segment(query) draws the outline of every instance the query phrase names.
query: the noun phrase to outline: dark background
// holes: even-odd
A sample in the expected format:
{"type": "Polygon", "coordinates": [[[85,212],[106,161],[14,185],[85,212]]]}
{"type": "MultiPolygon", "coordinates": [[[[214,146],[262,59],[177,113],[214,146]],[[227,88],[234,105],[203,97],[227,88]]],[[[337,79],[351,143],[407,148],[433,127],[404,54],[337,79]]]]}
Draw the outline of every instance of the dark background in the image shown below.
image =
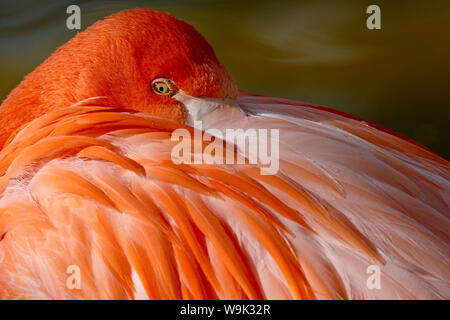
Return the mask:
{"type": "Polygon", "coordinates": [[[126,8],[146,7],[169,12],[193,24],[212,44],[219,58],[234,75],[241,89],[261,94],[307,101],[346,111],[388,127],[413,138],[448,159],[450,155],[449,123],[450,111],[450,0],[414,1],[373,1],[356,0],[352,1],[300,0],[294,1],[272,0],[253,1],[159,0],[135,1],[58,1],[2,0],[0,4],[0,100],[55,49],[73,36],[77,32],[66,28],[66,7],[71,4],[78,4],[82,11],[82,30],[102,17],[126,8]],[[382,30],[367,30],[366,25],[366,7],[374,3],[381,7],[382,30]]]}

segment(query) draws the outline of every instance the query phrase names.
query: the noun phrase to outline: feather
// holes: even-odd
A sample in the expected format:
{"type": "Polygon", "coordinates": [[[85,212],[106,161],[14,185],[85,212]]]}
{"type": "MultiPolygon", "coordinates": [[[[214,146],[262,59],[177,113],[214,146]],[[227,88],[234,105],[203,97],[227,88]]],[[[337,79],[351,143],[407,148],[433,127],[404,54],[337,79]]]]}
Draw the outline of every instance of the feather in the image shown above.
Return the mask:
{"type": "Polygon", "coordinates": [[[0,269],[0,299],[131,299],[135,298],[168,299],[450,299],[449,236],[449,213],[450,167],[448,162],[416,144],[344,115],[300,103],[242,94],[238,101],[241,107],[220,107],[202,118],[204,129],[259,128],[280,130],[280,171],[275,175],[261,175],[257,164],[177,164],[171,162],[171,150],[177,142],[171,141],[171,133],[181,126],[171,121],[113,108],[77,106],[50,112],[18,130],[0,152],[0,269]],[[67,268],[72,265],[79,266],[82,278],[80,290],[67,288],[67,268]],[[367,287],[368,266],[377,265],[381,271],[381,288],[373,290],[367,287]]]}

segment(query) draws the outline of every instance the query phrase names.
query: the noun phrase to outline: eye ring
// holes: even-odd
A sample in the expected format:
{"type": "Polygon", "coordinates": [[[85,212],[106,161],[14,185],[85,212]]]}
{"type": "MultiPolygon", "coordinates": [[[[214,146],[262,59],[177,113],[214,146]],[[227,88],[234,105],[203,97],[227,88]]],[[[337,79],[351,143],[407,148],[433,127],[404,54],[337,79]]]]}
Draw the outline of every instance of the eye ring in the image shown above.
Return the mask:
{"type": "Polygon", "coordinates": [[[170,79],[164,78],[157,78],[152,81],[151,85],[152,89],[155,93],[159,95],[172,96],[177,93],[178,89],[174,82],[170,79]]]}

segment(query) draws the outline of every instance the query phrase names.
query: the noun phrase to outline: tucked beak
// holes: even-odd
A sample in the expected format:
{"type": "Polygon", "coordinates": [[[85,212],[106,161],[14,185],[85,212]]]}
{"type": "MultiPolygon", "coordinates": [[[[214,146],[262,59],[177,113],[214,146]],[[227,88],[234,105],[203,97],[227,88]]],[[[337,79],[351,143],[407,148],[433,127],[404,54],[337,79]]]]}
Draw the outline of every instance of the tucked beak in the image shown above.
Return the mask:
{"type": "Polygon", "coordinates": [[[199,121],[205,116],[213,111],[218,108],[225,107],[234,107],[238,108],[237,100],[227,97],[221,98],[196,97],[188,95],[185,91],[180,90],[172,97],[183,104],[185,108],[186,114],[186,124],[194,127],[194,121],[199,121]]]}

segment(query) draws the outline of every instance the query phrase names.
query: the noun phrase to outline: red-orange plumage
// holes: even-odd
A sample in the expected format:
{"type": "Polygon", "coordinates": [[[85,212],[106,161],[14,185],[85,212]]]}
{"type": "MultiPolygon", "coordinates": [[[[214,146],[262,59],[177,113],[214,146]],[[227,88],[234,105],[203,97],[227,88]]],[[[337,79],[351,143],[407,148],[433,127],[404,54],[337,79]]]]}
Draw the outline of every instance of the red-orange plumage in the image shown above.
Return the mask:
{"type": "Polygon", "coordinates": [[[3,103],[0,112],[2,123],[0,130],[0,146],[8,135],[21,125],[47,112],[69,106],[85,99],[95,97],[105,97],[89,101],[98,105],[123,107],[183,122],[185,114],[181,105],[169,97],[155,95],[150,89],[150,80],[160,77],[170,78],[191,95],[202,97],[237,97],[236,84],[228,72],[217,59],[213,50],[206,40],[190,25],[168,14],[149,10],[125,10],[95,24],[59,48],[40,66],[25,78],[3,103]]]}
{"type": "Polygon", "coordinates": [[[152,92],[150,84],[154,78],[170,78],[185,95],[196,98],[236,98],[238,94],[235,82],[218,60],[206,40],[189,25],[167,14],[140,9],[121,12],[97,23],[60,48],[13,91],[0,108],[0,162],[0,299],[380,299],[415,298],[424,299],[449,298],[449,213],[450,167],[447,161],[409,140],[345,114],[302,103],[241,93],[235,104],[223,104],[201,117],[205,127],[224,131],[230,128],[280,129],[280,171],[274,175],[262,175],[257,164],[174,164],[171,153],[176,142],[171,140],[172,131],[181,128],[194,132],[185,120],[191,110],[182,101],[152,92]],[[367,269],[372,265],[381,269],[381,288],[372,291],[367,285],[367,269]],[[81,271],[81,289],[67,287],[67,269],[77,265],[81,271]]]}

